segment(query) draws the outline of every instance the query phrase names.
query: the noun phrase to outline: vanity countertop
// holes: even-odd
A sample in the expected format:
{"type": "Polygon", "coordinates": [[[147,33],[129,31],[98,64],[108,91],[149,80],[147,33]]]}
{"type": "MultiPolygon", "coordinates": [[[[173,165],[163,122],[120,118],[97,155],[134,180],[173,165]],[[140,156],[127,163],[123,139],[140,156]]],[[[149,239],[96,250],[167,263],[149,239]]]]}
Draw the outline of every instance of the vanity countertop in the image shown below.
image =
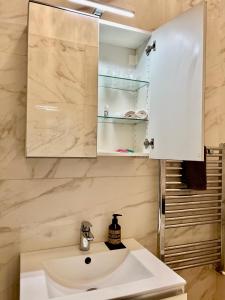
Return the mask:
{"type": "MultiPolygon", "coordinates": [[[[165,293],[173,291],[183,291],[186,283],[184,279],[170,269],[150,252],[148,251],[134,239],[127,239],[122,241],[128,251],[152,274],[151,278],[147,278],[130,283],[122,284],[111,286],[86,293],[83,292],[78,294],[71,295],[61,295],[57,298],[61,300],[73,299],[86,300],[91,299],[95,300],[112,299],[117,299],[125,296],[142,294],[147,292],[154,296],[158,293],[165,293]]],[[[52,262],[70,259],[76,257],[88,256],[99,255],[111,252],[115,256],[117,250],[110,251],[104,242],[92,243],[89,251],[79,251],[79,245],[49,249],[47,250],[34,251],[20,254],[20,300],[47,300],[52,298],[48,293],[45,280],[46,272],[45,265],[52,262]]]]}

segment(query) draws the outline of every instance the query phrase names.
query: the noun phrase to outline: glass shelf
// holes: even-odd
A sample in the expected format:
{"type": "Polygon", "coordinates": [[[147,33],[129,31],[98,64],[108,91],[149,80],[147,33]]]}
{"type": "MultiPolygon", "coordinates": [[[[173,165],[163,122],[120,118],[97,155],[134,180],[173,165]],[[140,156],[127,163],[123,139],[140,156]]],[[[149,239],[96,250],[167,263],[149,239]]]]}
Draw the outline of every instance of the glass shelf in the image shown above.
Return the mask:
{"type": "Polygon", "coordinates": [[[128,118],[108,116],[109,117],[102,116],[98,116],[98,122],[101,123],[113,123],[124,124],[133,125],[148,122],[148,120],[144,119],[128,118]]]}
{"type": "Polygon", "coordinates": [[[115,89],[135,92],[139,90],[139,89],[149,85],[149,82],[145,81],[132,79],[117,77],[105,75],[99,75],[99,87],[101,87],[115,89]]]}

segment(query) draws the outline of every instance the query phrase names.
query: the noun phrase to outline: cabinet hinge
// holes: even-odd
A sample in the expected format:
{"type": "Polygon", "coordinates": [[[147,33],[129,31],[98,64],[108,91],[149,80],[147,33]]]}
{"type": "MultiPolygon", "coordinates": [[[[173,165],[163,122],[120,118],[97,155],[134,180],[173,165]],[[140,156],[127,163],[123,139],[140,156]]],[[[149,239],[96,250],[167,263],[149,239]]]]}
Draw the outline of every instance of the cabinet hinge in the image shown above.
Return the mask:
{"type": "Polygon", "coordinates": [[[149,55],[152,50],[155,51],[156,51],[156,41],[153,41],[152,45],[148,45],[145,51],[146,51],[146,55],[149,56],[149,55]]]}
{"type": "Polygon", "coordinates": [[[154,139],[153,137],[150,141],[146,138],[144,141],[144,145],[146,149],[147,149],[150,145],[153,150],[154,148],[154,139]]]}

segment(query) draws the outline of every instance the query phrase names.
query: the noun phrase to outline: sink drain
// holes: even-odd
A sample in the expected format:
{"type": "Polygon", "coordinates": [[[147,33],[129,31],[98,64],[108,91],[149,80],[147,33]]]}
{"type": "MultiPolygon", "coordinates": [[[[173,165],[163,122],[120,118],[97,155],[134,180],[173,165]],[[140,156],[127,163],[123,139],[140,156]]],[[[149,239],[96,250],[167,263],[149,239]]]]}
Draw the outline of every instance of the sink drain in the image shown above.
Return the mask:
{"type": "Polygon", "coordinates": [[[85,259],[85,263],[88,264],[92,263],[91,262],[91,258],[90,257],[86,257],[85,259]]]}
{"type": "Polygon", "coordinates": [[[87,292],[97,290],[97,288],[90,288],[86,290],[87,292]]]}

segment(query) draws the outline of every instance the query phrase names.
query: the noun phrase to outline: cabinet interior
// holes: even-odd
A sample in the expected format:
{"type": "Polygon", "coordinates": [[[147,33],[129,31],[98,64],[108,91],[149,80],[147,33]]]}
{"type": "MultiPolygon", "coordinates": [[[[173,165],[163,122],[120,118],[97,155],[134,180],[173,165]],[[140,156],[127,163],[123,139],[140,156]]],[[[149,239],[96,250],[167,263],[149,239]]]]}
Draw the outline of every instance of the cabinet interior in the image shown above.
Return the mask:
{"type": "Polygon", "coordinates": [[[150,33],[145,31],[101,20],[99,36],[100,41],[99,50],[99,65],[98,88],[98,126],[97,147],[98,155],[138,156],[148,156],[148,150],[146,150],[143,143],[148,136],[149,124],[149,79],[150,63],[145,53],[146,46],[150,37],[150,33]],[[137,112],[143,111],[147,113],[147,118],[143,119],[137,112]],[[128,118],[125,114],[131,111],[135,112],[128,118]]]}

